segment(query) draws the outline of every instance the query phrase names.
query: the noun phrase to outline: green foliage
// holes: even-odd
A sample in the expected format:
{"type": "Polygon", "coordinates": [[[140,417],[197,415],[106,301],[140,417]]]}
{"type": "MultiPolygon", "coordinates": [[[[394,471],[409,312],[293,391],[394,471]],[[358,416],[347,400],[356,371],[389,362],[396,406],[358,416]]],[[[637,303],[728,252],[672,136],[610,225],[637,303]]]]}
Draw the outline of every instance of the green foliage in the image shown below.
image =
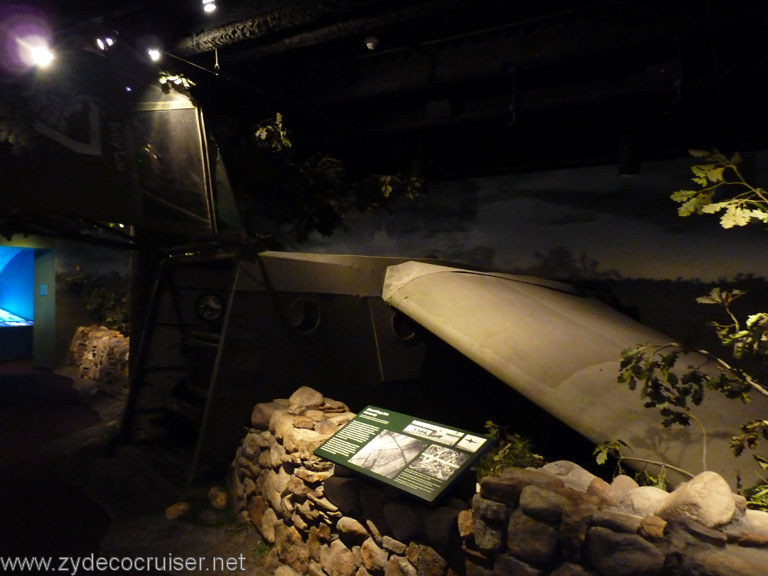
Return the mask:
{"type": "Polygon", "coordinates": [[[720,223],[723,228],[731,228],[735,226],[744,226],[754,221],[768,222],[768,197],[765,190],[750,185],[743,177],[739,169],[742,159],[738,152],[729,157],[717,151],[690,150],[689,153],[703,162],[692,166],[691,170],[693,174],[692,181],[698,185],[698,189],[678,190],[671,195],[672,200],[679,203],[678,214],[685,217],[695,214],[714,214],[722,212],[720,223]]]}
{"type": "Polygon", "coordinates": [[[274,120],[266,120],[259,124],[255,132],[255,136],[262,146],[270,150],[278,152],[292,148],[292,143],[288,137],[288,133],[283,124],[283,118],[281,113],[277,112],[274,120]]]}
{"type": "Polygon", "coordinates": [[[544,459],[541,455],[534,453],[530,440],[516,433],[509,433],[508,427],[499,425],[490,420],[485,423],[485,427],[488,432],[496,441],[495,446],[479,460],[475,467],[478,480],[487,476],[498,476],[505,468],[512,467],[524,468],[529,467],[541,467],[544,463],[544,459]]]}
{"type": "Polygon", "coordinates": [[[630,449],[630,445],[620,439],[612,441],[606,441],[597,445],[593,451],[597,465],[603,465],[607,463],[609,457],[613,457],[617,459],[620,459],[622,455],[622,449],[625,448],[630,449]]]}
{"type": "Polygon", "coordinates": [[[597,445],[593,451],[597,464],[605,465],[611,457],[616,460],[616,467],[613,475],[626,474],[622,463],[629,460],[645,464],[643,469],[635,473],[634,479],[641,486],[651,486],[665,490],[669,489],[668,470],[674,470],[689,477],[693,476],[688,472],[665,463],[637,457],[628,456],[624,454],[624,449],[631,451],[630,445],[620,439],[612,441],[607,441],[597,445]],[[652,466],[659,471],[655,475],[649,471],[648,466],[652,466]]]}
{"type": "Polygon", "coordinates": [[[75,274],[64,274],[59,276],[69,289],[77,294],[82,298],[84,306],[92,320],[110,329],[116,330],[125,335],[129,334],[129,295],[127,289],[122,289],[115,287],[114,279],[103,277],[97,278],[81,273],[75,274]]]}
{"type": "Polygon", "coordinates": [[[313,154],[302,157],[294,145],[281,114],[277,113],[274,118],[260,123],[252,133],[247,150],[239,159],[244,179],[239,187],[242,205],[248,221],[251,217],[265,220],[277,227],[288,226],[297,240],[303,243],[313,231],[327,237],[338,229],[348,227],[350,213],[389,209],[402,199],[413,199],[423,191],[423,181],[414,174],[372,174],[358,179],[349,174],[342,160],[326,154],[313,154]]]}
{"type": "MultiPolygon", "coordinates": [[[[720,306],[727,320],[710,322],[717,337],[733,360],[728,361],[706,350],[691,350],[676,343],[663,345],[641,344],[623,351],[618,380],[634,391],[639,385],[645,407],[658,409],[666,427],[676,424],[687,426],[696,418],[692,408],[701,404],[708,390],[747,403],[754,392],[768,397],[768,386],[760,369],[768,357],[768,313],[751,314],[742,322],[734,310],[733,304],[746,294],[741,290],[726,290],[716,287],[709,294],[696,298],[699,304],[720,306]],[[687,352],[697,352],[703,364],[680,366],[679,361],[687,352]]],[[[765,191],[746,182],[738,169],[742,159],[738,153],[728,157],[717,151],[690,150],[691,155],[703,162],[692,166],[693,181],[700,188],[693,190],[677,190],[670,198],[680,204],[678,212],[681,216],[722,213],[720,221],[722,227],[743,226],[753,222],[768,222],[768,198],[765,191]]],[[[735,457],[757,448],[761,439],[768,440],[768,420],[760,419],[743,424],[731,438],[730,445],[735,457]]],[[[746,492],[750,507],[768,510],[768,482],[763,480],[757,487],[746,492]]],[[[768,469],[768,460],[758,455],[752,456],[761,468],[768,469]]],[[[596,456],[605,461],[606,450],[596,451],[596,456]]],[[[706,430],[702,427],[704,438],[703,452],[706,456],[706,430]]]]}
{"type": "Polygon", "coordinates": [[[196,85],[193,81],[181,74],[173,74],[166,72],[161,72],[158,80],[164,93],[169,93],[171,88],[187,93],[191,87],[196,85]]]}

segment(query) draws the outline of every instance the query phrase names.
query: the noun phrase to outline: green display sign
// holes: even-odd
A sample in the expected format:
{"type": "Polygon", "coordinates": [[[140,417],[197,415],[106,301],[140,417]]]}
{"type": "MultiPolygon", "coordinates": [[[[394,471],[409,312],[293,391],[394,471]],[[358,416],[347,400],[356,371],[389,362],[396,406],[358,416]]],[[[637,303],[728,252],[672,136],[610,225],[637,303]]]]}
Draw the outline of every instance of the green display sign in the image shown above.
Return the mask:
{"type": "Polygon", "coordinates": [[[491,437],[451,427],[373,406],[367,406],[359,414],[314,451],[316,455],[362,473],[432,503],[442,493],[490,447],[493,441],[491,437]]]}

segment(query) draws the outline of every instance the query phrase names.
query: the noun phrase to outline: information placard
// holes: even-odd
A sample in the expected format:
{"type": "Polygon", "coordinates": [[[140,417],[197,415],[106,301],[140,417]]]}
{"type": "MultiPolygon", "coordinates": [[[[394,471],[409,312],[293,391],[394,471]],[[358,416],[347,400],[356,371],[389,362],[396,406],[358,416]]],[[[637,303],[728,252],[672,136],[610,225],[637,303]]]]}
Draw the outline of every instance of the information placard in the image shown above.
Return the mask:
{"type": "Polygon", "coordinates": [[[314,451],[316,455],[354,470],[414,495],[429,502],[433,501],[442,493],[490,447],[493,441],[491,437],[447,426],[374,406],[368,406],[314,451]]]}

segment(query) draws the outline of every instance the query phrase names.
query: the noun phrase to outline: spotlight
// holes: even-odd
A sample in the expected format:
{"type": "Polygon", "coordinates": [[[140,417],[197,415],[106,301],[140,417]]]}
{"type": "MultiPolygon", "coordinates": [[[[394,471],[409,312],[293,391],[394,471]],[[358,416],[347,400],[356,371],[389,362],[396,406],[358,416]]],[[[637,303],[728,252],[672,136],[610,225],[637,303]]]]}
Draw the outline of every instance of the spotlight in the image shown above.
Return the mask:
{"type": "Polygon", "coordinates": [[[379,41],[378,37],[373,35],[365,37],[364,42],[368,50],[373,51],[378,47],[379,41]]]}
{"type": "Polygon", "coordinates": [[[153,62],[155,62],[159,61],[161,57],[161,53],[159,49],[155,48],[151,48],[146,51],[153,62]]]}
{"type": "Polygon", "coordinates": [[[98,48],[103,51],[107,50],[115,44],[115,40],[110,37],[105,37],[103,38],[97,38],[95,42],[98,48]]]}
{"type": "Polygon", "coordinates": [[[202,0],[203,10],[207,13],[211,13],[215,11],[217,7],[216,4],[216,0],[202,0]]]}
{"type": "Polygon", "coordinates": [[[16,41],[20,48],[21,58],[26,64],[36,66],[40,68],[45,68],[49,66],[54,59],[54,55],[48,46],[47,42],[43,38],[36,36],[24,38],[17,38],[16,41]]]}
{"type": "Polygon", "coordinates": [[[47,68],[51,63],[54,59],[54,55],[48,47],[43,45],[33,47],[31,52],[33,60],[38,67],[43,68],[47,68]]]}

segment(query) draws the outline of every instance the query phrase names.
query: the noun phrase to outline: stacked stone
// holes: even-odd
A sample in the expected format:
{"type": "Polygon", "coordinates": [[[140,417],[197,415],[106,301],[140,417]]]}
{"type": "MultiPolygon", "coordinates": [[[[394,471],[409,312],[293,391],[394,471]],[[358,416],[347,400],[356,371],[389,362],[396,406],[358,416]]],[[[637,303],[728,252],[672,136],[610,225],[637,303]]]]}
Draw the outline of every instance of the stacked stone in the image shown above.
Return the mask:
{"type": "Polygon", "coordinates": [[[129,339],[117,331],[97,325],[83,327],[78,327],[70,346],[70,359],[73,364],[78,367],[78,378],[95,382],[98,388],[109,394],[116,395],[124,394],[128,388],[129,339]]]}
{"type": "Polygon", "coordinates": [[[274,544],[266,560],[267,571],[283,576],[305,575],[318,576],[445,576],[463,571],[457,521],[460,511],[468,506],[467,502],[455,498],[438,507],[423,504],[394,489],[360,477],[353,477],[348,470],[313,455],[313,450],[355,416],[343,403],[327,398],[311,388],[301,387],[289,398],[255,405],[252,415],[252,425],[236,452],[228,479],[228,492],[235,513],[254,524],[266,542],[274,544]]]}
{"type": "Polygon", "coordinates": [[[460,513],[459,524],[467,559],[467,575],[484,576],[506,574],[532,576],[578,576],[598,574],[604,576],[659,576],[663,574],[760,576],[765,574],[768,561],[768,513],[746,510],[746,500],[732,492],[726,481],[715,472],[703,472],[670,493],[654,487],[641,487],[629,476],[617,476],[610,485],[569,461],[558,461],[536,470],[509,468],[499,477],[484,477],[470,509],[460,513]]]}
{"type": "Polygon", "coordinates": [[[768,513],[748,510],[743,497],[733,494],[725,479],[713,472],[704,472],[670,492],[638,484],[631,478],[620,474],[609,484],[570,461],[553,462],[540,469],[507,468],[499,477],[482,478],[477,493],[431,506],[412,499],[400,492],[314,456],[312,451],[354,416],[344,404],[324,397],[317,391],[302,386],[290,398],[256,405],[252,414],[252,427],[243,439],[230,469],[228,492],[235,512],[255,525],[265,541],[274,544],[265,563],[267,573],[283,576],[618,576],[765,576],[768,563],[768,513]]]}

